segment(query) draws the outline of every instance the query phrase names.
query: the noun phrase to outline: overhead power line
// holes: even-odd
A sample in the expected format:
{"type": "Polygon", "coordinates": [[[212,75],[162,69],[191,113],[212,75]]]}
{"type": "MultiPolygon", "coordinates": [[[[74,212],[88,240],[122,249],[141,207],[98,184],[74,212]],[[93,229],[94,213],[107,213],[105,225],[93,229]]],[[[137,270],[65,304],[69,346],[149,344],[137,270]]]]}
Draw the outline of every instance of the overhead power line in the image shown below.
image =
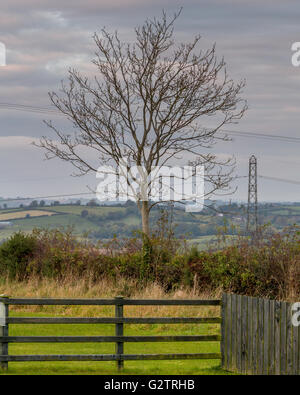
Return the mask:
{"type": "MultiPolygon", "coordinates": [[[[82,193],[66,194],[62,194],[43,196],[37,196],[25,198],[15,198],[11,199],[9,198],[5,199],[2,200],[6,201],[17,201],[36,200],[47,199],[63,197],[67,197],[82,196],[86,195],[86,196],[90,195],[95,195],[95,193],[93,192],[80,192],[82,193]]],[[[262,175],[258,175],[257,177],[274,181],[289,183],[297,185],[300,185],[300,181],[293,180],[262,175]]],[[[249,176],[247,176],[239,176],[235,178],[245,178],[249,176]]]]}
{"type": "Polygon", "coordinates": [[[300,181],[293,180],[281,178],[268,176],[259,175],[258,177],[261,178],[269,180],[283,182],[292,184],[296,185],[300,185],[300,181]]]}
{"type": "Polygon", "coordinates": [[[6,103],[0,102],[0,108],[3,109],[31,112],[36,113],[49,114],[64,115],[53,107],[41,107],[26,105],[11,103],[6,103]]]}
{"type": "MultiPolygon", "coordinates": [[[[260,139],[265,139],[274,141],[278,141],[296,143],[300,143],[300,137],[295,137],[291,136],[270,134],[254,132],[250,132],[237,130],[230,130],[220,129],[219,132],[238,137],[242,137],[260,139]]],[[[0,109],[8,110],[23,111],[32,113],[36,113],[48,115],[53,115],[66,116],[54,107],[45,107],[26,105],[14,103],[8,103],[0,102],[0,109]]]]}
{"type": "Polygon", "coordinates": [[[248,137],[255,138],[272,140],[276,140],[290,142],[295,142],[300,143],[300,138],[296,137],[281,135],[276,135],[263,133],[251,132],[236,131],[226,130],[222,130],[224,129],[220,130],[224,133],[231,135],[235,135],[239,137],[248,137]]]}

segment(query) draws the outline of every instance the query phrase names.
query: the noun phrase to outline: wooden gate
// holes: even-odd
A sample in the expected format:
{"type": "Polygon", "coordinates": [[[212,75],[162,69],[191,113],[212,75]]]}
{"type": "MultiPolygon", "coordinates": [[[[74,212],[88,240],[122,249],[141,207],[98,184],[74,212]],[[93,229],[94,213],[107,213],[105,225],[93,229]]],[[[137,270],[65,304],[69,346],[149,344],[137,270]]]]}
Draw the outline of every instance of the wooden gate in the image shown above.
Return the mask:
{"type": "Polygon", "coordinates": [[[5,297],[0,297],[0,306],[2,313],[0,324],[0,361],[3,369],[8,369],[8,362],[39,361],[116,361],[118,368],[122,368],[125,360],[172,360],[195,359],[221,359],[221,353],[197,353],[175,354],[124,354],[124,343],[129,342],[216,342],[220,342],[220,335],[207,335],[173,336],[166,335],[150,336],[124,336],[124,324],[182,324],[186,323],[199,324],[204,323],[221,324],[221,317],[208,318],[190,317],[168,317],[142,318],[124,317],[124,306],[135,305],[149,306],[153,305],[160,306],[220,306],[221,300],[142,300],[126,299],[122,297],[117,297],[113,299],[16,299],[5,297]],[[99,306],[108,305],[115,306],[115,317],[105,318],[71,318],[67,317],[53,318],[9,317],[9,305],[72,305],[99,306]],[[115,336],[9,336],[9,325],[14,324],[96,324],[115,324],[115,336]],[[89,342],[93,343],[104,342],[115,343],[115,354],[69,355],[10,355],[8,345],[12,343],[80,343],[89,342]]]}

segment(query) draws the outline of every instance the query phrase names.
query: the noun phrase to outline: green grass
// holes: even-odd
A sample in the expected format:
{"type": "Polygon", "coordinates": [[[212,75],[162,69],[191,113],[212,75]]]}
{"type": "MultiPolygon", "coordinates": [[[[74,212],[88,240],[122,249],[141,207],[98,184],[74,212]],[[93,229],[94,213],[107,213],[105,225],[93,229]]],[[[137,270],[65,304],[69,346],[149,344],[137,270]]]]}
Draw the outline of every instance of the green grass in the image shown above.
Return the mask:
{"type": "MultiPolygon", "coordinates": [[[[86,209],[91,216],[96,215],[100,217],[111,212],[124,213],[127,207],[100,206],[95,207],[80,205],[63,205],[31,208],[26,207],[22,208],[16,208],[0,209],[0,214],[24,211],[29,209],[51,211],[61,215],[55,215],[51,217],[29,218],[12,220],[12,226],[6,228],[0,229],[0,242],[8,238],[14,233],[18,231],[29,232],[34,228],[54,228],[61,227],[66,228],[72,226],[74,229],[74,234],[80,238],[84,238],[85,234],[90,232],[94,232],[104,227],[109,228],[116,223],[123,223],[127,226],[133,226],[140,229],[141,219],[139,215],[132,214],[121,218],[116,218],[115,220],[103,219],[103,223],[97,225],[88,219],[81,217],[81,212],[86,209]]],[[[296,205],[283,205],[274,206],[260,208],[261,212],[261,222],[272,223],[275,228],[280,230],[289,224],[299,223],[299,218],[289,218],[289,215],[299,216],[300,206],[296,205]],[[279,218],[278,224],[275,220],[278,215],[282,217],[282,221],[287,220],[282,225],[279,218]]],[[[196,213],[192,216],[184,211],[174,210],[174,224],[197,225],[200,229],[209,225],[217,232],[217,229],[220,224],[220,219],[211,215],[204,215],[201,213],[196,213]]],[[[214,234],[213,235],[200,236],[189,242],[196,242],[201,250],[206,249],[210,240],[217,238],[214,234]]],[[[182,234],[188,239],[191,237],[188,232],[182,234]]],[[[241,213],[237,212],[236,215],[241,216],[241,213]]]]}
{"type": "Polygon", "coordinates": [[[74,235],[81,235],[87,232],[97,231],[99,227],[88,220],[77,215],[73,214],[62,214],[46,217],[39,217],[14,220],[12,226],[4,229],[0,229],[0,241],[5,239],[9,237],[14,233],[18,231],[27,232],[31,232],[35,228],[47,229],[74,227],[74,235]]]}
{"type": "Polygon", "coordinates": [[[195,245],[200,250],[207,250],[208,248],[212,248],[221,247],[227,245],[229,245],[242,236],[228,235],[226,235],[226,238],[225,243],[223,242],[221,237],[220,237],[216,234],[217,235],[201,236],[200,237],[193,239],[189,239],[188,241],[189,245],[195,245]]]}
{"type": "MultiPolygon", "coordinates": [[[[115,362],[10,362],[8,372],[0,374],[17,375],[53,375],[57,374],[72,375],[118,374],[115,362]]],[[[185,360],[179,361],[173,361],[125,361],[125,366],[122,374],[144,374],[148,375],[161,374],[166,374],[170,375],[181,374],[207,375],[228,374],[220,368],[220,360],[185,360]]],[[[79,325],[10,325],[10,336],[51,336],[63,335],[67,336],[104,335],[114,335],[114,325],[79,325]]],[[[9,344],[9,354],[13,355],[20,354],[108,354],[114,353],[114,343],[108,343],[52,344],[9,344]]],[[[125,344],[125,353],[136,354],[169,353],[190,353],[203,352],[212,353],[219,352],[221,345],[217,342],[184,342],[180,343],[131,343],[125,344]]],[[[218,334],[220,325],[206,324],[195,325],[188,324],[184,325],[125,325],[124,335],[146,335],[171,334],[177,335],[218,334]]],[[[45,313],[14,313],[10,316],[45,316],[45,313]]]]}

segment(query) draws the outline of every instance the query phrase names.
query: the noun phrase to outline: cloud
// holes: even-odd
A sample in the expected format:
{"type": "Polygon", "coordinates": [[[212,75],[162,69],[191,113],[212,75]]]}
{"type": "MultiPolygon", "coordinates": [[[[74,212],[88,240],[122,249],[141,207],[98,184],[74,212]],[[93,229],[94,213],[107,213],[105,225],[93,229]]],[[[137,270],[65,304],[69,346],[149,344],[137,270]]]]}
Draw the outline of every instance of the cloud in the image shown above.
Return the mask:
{"type": "MultiPolygon", "coordinates": [[[[185,0],[182,14],[176,23],[175,32],[176,42],[190,41],[195,34],[201,33],[203,37],[201,44],[205,49],[217,42],[217,53],[227,61],[229,75],[236,81],[246,77],[247,83],[244,95],[248,100],[250,109],[240,124],[231,126],[240,130],[299,136],[299,98],[300,68],[294,68],[291,64],[291,43],[299,40],[299,27],[300,9],[296,1],[290,0],[284,2],[277,0],[258,1],[222,0],[185,0]]],[[[7,47],[7,66],[0,68],[0,102],[45,106],[49,106],[48,91],[59,89],[60,82],[67,74],[68,67],[75,67],[90,75],[96,71],[89,61],[94,57],[95,50],[91,37],[105,25],[110,31],[119,30],[122,40],[131,41],[135,38],[133,29],[148,17],[159,16],[163,7],[171,14],[179,9],[183,2],[171,0],[89,0],[83,1],[51,0],[12,0],[1,5],[0,24],[0,39],[7,47]]],[[[33,152],[25,148],[28,140],[49,133],[41,121],[48,115],[15,112],[2,109],[0,104],[1,125],[0,134],[0,150],[9,162],[15,156],[21,158],[20,152],[33,152]],[[13,137],[22,135],[25,140],[13,137]],[[10,152],[10,157],[5,152],[5,148],[10,152]]],[[[299,164],[296,160],[298,147],[260,140],[237,138],[234,142],[216,147],[217,151],[237,155],[239,171],[246,172],[248,156],[254,152],[262,158],[269,158],[272,150],[272,160],[279,158],[282,162],[287,157],[294,158],[296,169],[299,164]]],[[[23,172],[37,171],[41,156],[31,155],[24,157],[29,166],[23,167],[23,172]]],[[[72,171],[57,164],[53,168],[66,176],[72,171]]],[[[276,166],[267,167],[267,162],[262,159],[261,165],[274,175],[276,166]]],[[[282,166],[286,172],[291,164],[286,164],[282,166]]],[[[8,175],[12,168],[8,165],[7,169],[8,175]]],[[[280,192],[283,197],[286,190],[280,192]]]]}

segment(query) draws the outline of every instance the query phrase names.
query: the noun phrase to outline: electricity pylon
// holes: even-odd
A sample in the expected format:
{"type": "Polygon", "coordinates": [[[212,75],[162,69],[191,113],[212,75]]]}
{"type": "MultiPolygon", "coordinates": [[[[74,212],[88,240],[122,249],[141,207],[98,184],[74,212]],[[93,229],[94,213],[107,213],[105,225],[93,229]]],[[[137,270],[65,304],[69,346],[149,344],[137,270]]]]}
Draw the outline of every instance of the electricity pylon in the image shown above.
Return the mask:
{"type": "Polygon", "coordinates": [[[257,202],[257,161],[256,156],[252,155],[249,160],[249,169],[248,192],[248,196],[247,219],[247,232],[257,232],[258,223],[257,202]]]}

